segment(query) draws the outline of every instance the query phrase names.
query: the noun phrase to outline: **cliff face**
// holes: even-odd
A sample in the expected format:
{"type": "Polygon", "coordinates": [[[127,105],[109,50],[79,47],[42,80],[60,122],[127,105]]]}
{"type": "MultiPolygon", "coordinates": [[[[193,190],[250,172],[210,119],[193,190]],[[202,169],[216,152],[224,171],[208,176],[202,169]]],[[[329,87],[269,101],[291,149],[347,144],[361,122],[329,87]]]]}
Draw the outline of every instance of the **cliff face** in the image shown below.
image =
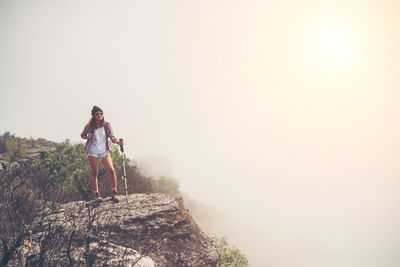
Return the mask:
{"type": "Polygon", "coordinates": [[[23,264],[36,265],[46,261],[49,265],[66,266],[164,266],[218,266],[219,253],[214,241],[202,232],[184,206],[182,197],[177,195],[153,194],[135,194],[121,197],[120,203],[113,203],[109,198],[100,203],[80,201],[57,205],[44,204],[44,210],[34,219],[31,236],[23,245],[19,251],[19,258],[25,259],[23,264]]]}

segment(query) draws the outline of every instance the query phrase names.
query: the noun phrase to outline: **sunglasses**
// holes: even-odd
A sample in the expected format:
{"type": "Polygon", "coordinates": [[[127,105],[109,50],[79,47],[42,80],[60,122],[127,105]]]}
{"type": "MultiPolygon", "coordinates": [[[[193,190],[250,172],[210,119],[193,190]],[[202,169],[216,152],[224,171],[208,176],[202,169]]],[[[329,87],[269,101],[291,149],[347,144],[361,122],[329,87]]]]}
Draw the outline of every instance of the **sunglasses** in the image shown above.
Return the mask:
{"type": "Polygon", "coordinates": [[[95,116],[102,116],[104,114],[102,113],[98,112],[100,113],[96,113],[95,116]]]}

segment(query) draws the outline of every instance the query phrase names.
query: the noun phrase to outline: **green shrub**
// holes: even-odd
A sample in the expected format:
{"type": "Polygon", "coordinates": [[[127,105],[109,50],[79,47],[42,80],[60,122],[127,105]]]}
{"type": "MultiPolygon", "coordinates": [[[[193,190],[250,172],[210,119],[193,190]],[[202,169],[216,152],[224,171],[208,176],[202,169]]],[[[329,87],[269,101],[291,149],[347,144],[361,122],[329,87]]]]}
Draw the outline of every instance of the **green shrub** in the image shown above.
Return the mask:
{"type": "Polygon", "coordinates": [[[9,132],[5,132],[4,134],[0,136],[0,153],[5,153],[7,151],[6,148],[6,143],[5,141],[10,134],[9,132]]]}
{"type": "Polygon", "coordinates": [[[0,153],[5,153],[5,159],[8,161],[14,161],[19,158],[23,157],[26,153],[26,145],[23,139],[21,138],[15,137],[15,135],[11,135],[9,132],[5,132],[0,138],[0,153]]]}
{"type": "Polygon", "coordinates": [[[163,176],[158,179],[154,179],[153,182],[153,191],[155,192],[167,194],[176,194],[180,193],[179,186],[179,184],[177,180],[172,178],[168,178],[163,176]]]}
{"type": "Polygon", "coordinates": [[[235,247],[229,245],[227,240],[225,239],[227,238],[219,238],[221,239],[216,238],[215,240],[216,240],[218,247],[221,253],[219,264],[220,267],[248,267],[249,265],[247,257],[238,249],[235,247]]]}
{"type": "MultiPolygon", "coordinates": [[[[55,200],[61,202],[66,202],[80,200],[88,200],[92,198],[93,192],[91,182],[91,171],[87,156],[84,152],[84,144],[79,144],[73,145],[68,140],[56,144],[56,151],[47,153],[43,158],[36,158],[30,166],[30,172],[29,179],[33,181],[35,188],[40,191],[47,200],[55,200]]],[[[128,190],[128,194],[135,193],[152,193],[156,192],[165,193],[179,193],[179,184],[175,179],[163,177],[156,179],[142,175],[139,169],[133,164],[131,164],[129,159],[125,159],[128,190]]],[[[111,156],[116,174],[118,191],[121,195],[125,193],[125,182],[123,178],[123,158],[118,145],[111,144],[111,156]]],[[[104,197],[110,196],[112,192],[109,180],[109,175],[103,165],[99,161],[98,180],[98,189],[104,197]]],[[[42,145],[45,142],[41,140],[42,145]]]]}

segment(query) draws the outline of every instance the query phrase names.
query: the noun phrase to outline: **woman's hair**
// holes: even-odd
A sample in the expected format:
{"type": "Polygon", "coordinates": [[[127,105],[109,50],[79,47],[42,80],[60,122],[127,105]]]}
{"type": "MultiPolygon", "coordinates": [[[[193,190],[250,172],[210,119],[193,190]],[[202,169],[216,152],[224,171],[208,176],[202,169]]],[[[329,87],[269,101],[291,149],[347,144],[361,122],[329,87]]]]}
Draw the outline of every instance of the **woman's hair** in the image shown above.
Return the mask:
{"type": "MultiPolygon", "coordinates": [[[[92,129],[97,129],[96,120],[94,116],[92,116],[88,123],[92,129]]],[[[104,116],[101,122],[101,127],[104,127],[106,124],[106,120],[105,122],[104,116]]]]}

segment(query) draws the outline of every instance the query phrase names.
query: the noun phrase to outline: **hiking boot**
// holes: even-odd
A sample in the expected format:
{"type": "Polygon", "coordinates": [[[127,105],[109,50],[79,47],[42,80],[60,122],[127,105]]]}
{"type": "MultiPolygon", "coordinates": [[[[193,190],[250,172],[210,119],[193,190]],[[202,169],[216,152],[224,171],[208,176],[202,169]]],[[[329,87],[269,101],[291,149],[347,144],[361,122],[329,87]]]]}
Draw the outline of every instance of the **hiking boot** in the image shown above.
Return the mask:
{"type": "Polygon", "coordinates": [[[98,202],[101,202],[103,200],[99,193],[100,192],[95,192],[94,196],[94,200],[98,202]]]}
{"type": "Polygon", "coordinates": [[[112,201],[113,201],[117,203],[119,202],[119,199],[117,191],[113,190],[112,197],[112,201]]]}

